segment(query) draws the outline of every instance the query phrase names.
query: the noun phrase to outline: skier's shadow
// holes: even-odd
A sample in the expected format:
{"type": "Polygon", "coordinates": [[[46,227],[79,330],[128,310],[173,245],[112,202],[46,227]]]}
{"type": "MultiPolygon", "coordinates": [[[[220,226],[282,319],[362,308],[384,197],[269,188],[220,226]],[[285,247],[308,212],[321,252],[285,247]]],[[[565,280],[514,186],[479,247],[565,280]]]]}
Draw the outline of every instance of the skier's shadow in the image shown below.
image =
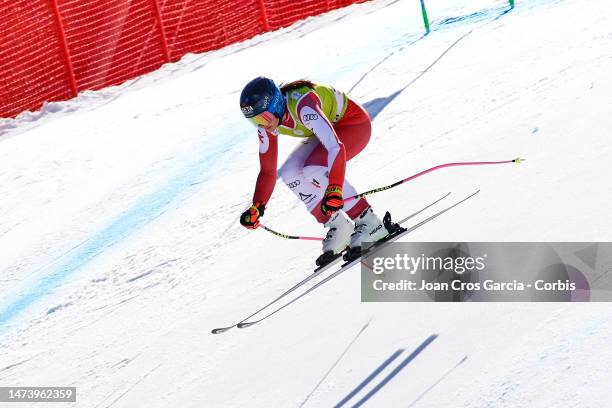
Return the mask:
{"type": "MultiPolygon", "coordinates": [[[[432,342],[439,336],[436,334],[432,334],[424,341],[408,356],[402,361],[384,378],[377,384],[364,396],[351,407],[360,407],[388,383],[432,342]]],[[[369,384],[379,374],[405,351],[405,349],[399,349],[392,354],[359,384],[338,403],[333,408],[340,408],[350,401],[353,397],[369,384]]]]}
{"type": "Polygon", "coordinates": [[[378,114],[388,106],[405,88],[403,88],[386,97],[376,98],[363,104],[364,108],[366,109],[369,114],[371,119],[374,120],[378,114]]]}
{"type": "MultiPolygon", "coordinates": [[[[452,44],[437,58],[426,68],[421,72],[410,82],[405,86],[388,96],[384,97],[376,98],[363,104],[364,108],[368,111],[371,119],[374,120],[378,114],[386,108],[395,98],[419,79],[427,72],[453,47],[474,30],[473,28],[452,44]]],[[[454,25],[452,24],[471,22],[482,20],[486,20],[491,14],[498,13],[496,17],[481,26],[493,23],[511,11],[513,8],[503,7],[494,9],[488,8],[463,16],[449,17],[435,24],[431,31],[434,31],[454,25]]],[[[411,45],[424,38],[425,35],[412,43],[411,45]]],[[[391,54],[384,59],[389,57],[394,54],[391,54]]],[[[351,90],[361,81],[360,80],[351,90]]]]}

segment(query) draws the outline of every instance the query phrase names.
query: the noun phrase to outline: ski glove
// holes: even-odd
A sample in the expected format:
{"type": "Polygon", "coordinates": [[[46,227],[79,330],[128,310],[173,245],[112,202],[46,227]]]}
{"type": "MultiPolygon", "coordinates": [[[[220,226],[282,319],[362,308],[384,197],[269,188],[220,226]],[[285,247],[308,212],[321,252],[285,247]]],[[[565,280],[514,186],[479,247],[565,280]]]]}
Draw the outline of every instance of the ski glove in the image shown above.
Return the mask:
{"type": "Polygon", "coordinates": [[[342,187],[338,185],[329,185],[326,190],[324,197],[321,203],[321,209],[322,213],[328,216],[337,211],[343,208],[343,198],[342,187]]]}
{"type": "Polygon", "coordinates": [[[249,229],[256,229],[259,225],[259,218],[264,215],[265,205],[262,201],[257,201],[252,204],[252,206],[243,213],[240,218],[240,224],[249,229]]]}

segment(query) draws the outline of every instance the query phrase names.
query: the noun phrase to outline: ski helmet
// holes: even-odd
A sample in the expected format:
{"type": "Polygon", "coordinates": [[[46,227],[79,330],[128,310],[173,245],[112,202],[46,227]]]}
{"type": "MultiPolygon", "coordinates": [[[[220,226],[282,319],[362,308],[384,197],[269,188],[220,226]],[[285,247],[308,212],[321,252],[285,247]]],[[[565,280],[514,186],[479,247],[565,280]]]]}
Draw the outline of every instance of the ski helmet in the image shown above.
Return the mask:
{"type": "Polygon", "coordinates": [[[285,114],[285,102],[280,89],[272,80],[264,77],[257,77],[248,83],[242,91],[240,98],[240,105],[242,112],[245,117],[250,119],[265,112],[269,112],[280,119],[285,114]]]}

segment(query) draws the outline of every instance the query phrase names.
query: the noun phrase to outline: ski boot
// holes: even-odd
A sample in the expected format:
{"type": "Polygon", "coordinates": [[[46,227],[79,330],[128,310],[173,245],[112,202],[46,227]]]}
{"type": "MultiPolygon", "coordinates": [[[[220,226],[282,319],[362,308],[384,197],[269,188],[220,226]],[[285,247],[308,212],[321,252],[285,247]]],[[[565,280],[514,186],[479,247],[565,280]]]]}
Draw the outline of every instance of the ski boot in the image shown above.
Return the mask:
{"type": "Polygon", "coordinates": [[[322,242],[323,248],[323,254],[318,257],[315,264],[319,267],[325,266],[328,263],[339,257],[341,254],[348,246],[351,241],[351,234],[354,229],[354,224],[344,211],[336,211],[324,225],[328,230],[326,237],[322,242]]]}
{"type": "Polygon", "coordinates": [[[344,260],[349,262],[360,257],[362,252],[362,242],[378,242],[399,231],[401,227],[397,224],[392,222],[390,213],[386,212],[382,222],[376,215],[370,206],[362,212],[359,217],[355,219],[355,227],[351,237],[349,248],[344,255],[344,260]]]}

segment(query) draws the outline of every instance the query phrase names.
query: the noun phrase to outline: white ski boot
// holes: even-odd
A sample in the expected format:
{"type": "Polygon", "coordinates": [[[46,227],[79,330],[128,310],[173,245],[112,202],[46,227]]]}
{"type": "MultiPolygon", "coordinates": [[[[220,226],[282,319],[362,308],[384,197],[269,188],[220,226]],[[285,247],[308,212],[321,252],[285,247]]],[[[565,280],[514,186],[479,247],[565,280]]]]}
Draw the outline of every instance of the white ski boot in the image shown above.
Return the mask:
{"type": "Polygon", "coordinates": [[[381,220],[376,216],[371,207],[368,207],[359,217],[355,219],[355,227],[350,240],[349,248],[350,252],[354,253],[358,251],[360,253],[362,242],[375,242],[387,236],[389,232],[381,220]]]}
{"type": "Polygon", "coordinates": [[[343,251],[348,247],[351,240],[351,235],[354,230],[354,224],[344,211],[336,211],[324,225],[328,230],[326,237],[322,242],[323,253],[316,261],[317,266],[322,266],[334,259],[343,251]]]}

